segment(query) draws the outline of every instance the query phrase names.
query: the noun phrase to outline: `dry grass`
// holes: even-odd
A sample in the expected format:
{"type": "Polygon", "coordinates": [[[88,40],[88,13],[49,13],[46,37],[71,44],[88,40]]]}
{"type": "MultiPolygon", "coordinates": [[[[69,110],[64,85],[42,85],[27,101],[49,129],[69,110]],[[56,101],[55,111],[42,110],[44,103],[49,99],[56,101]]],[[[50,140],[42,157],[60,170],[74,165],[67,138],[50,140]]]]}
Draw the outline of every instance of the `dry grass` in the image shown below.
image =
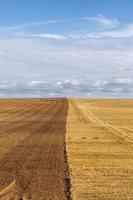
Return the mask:
{"type": "Polygon", "coordinates": [[[69,109],[67,129],[67,147],[69,162],[71,173],[72,190],[72,194],[73,200],[124,200],[133,199],[133,100],[125,100],[87,99],[69,99],[69,109]]]}

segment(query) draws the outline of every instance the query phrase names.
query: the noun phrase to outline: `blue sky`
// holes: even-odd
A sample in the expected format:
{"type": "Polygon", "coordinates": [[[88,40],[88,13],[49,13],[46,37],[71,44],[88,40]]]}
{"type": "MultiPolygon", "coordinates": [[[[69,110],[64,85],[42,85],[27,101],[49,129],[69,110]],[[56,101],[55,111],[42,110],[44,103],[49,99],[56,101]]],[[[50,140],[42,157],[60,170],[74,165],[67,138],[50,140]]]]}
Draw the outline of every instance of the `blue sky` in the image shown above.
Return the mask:
{"type": "Polygon", "coordinates": [[[110,0],[112,1],[104,0],[82,0],[84,1],[78,0],[66,0],[68,1],[62,0],[22,0],[24,1],[18,0],[1,0],[0,5],[0,15],[1,13],[0,23],[4,25],[5,24],[10,24],[23,23],[27,22],[45,20],[56,19],[60,19],[75,18],[87,16],[94,16],[100,13],[107,16],[108,17],[115,17],[126,22],[131,22],[133,15],[132,11],[133,9],[133,4],[132,0],[110,0]]]}
{"type": "Polygon", "coordinates": [[[51,96],[100,97],[133,97],[133,11],[133,0],[113,0],[109,1],[105,0],[46,0],[1,0],[0,3],[0,97],[46,97],[51,96]]]}

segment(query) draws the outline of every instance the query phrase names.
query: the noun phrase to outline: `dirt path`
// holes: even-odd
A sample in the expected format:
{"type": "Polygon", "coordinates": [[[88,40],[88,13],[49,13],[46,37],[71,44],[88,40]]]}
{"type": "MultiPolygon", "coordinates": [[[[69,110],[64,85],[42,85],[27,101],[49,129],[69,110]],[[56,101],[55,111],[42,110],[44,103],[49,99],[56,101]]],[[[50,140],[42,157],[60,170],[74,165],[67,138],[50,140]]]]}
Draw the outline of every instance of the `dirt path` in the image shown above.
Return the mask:
{"type": "MultiPolygon", "coordinates": [[[[4,138],[5,143],[3,143],[0,153],[0,199],[5,200],[19,200],[23,199],[28,200],[66,200],[65,185],[65,173],[64,150],[65,137],[68,106],[67,100],[63,99],[46,100],[43,99],[31,100],[29,105],[29,100],[25,100],[22,102],[22,109],[18,102],[18,100],[10,100],[14,103],[8,101],[9,105],[6,110],[11,110],[8,116],[5,114],[4,122],[0,116],[0,128],[2,126],[2,131],[0,134],[0,137],[4,138]],[[14,138],[11,143],[7,143],[7,139],[12,135],[16,140],[15,142],[14,138]],[[8,145],[8,151],[1,151],[8,145]],[[31,110],[27,109],[30,105],[31,110]],[[16,109],[15,106],[15,101],[16,101],[16,109]],[[17,109],[19,111],[17,114],[17,109]],[[5,126],[1,125],[4,124],[5,126]]],[[[4,103],[6,107],[6,103],[4,102],[4,103]]]]}

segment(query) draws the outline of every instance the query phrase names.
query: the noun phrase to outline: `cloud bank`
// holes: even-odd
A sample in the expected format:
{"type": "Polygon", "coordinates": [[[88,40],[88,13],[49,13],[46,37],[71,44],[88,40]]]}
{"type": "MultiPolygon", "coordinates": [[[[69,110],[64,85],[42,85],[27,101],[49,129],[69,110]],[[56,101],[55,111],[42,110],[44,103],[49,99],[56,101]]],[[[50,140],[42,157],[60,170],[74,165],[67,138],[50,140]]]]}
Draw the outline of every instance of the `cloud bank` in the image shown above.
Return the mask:
{"type": "Polygon", "coordinates": [[[102,80],[95,80],[91,81],[86,79],[80,78],[74,79],[67,79],[63,81],[58,81],[51,83],[52,82],[34,81],[28,82],[24,84],[17,84],[13,82],[7,83],[1,83],[0,86],[0,96],[3,97],[15,97],[13,96],[20,97],[71,97],[121,97],[131,97],[133,93],[133,79],[120,78],[107,80],[106,79],[102,80]]]}
{"type": "Polygon", "coordinates": [[[115,18],[110,19],[100,14],[100,15],[92,17],[84,17],[80,19],[56,20],[34,23],[11,27],[0,28],[0,97],[16,97],[47,97],[51,96],[94,97],[133,97],[133,28],[133,24],[123,24],[115,18]],[[68,32],[44,32],[41,30],[40,32],[36,32],[30,27],[43,26],[53,26],[53,24],[59,25],[61,23],[65,23],[67,28],[69,25],[74,23],[83,25],[78,29],[72,29],[68,32]]]}

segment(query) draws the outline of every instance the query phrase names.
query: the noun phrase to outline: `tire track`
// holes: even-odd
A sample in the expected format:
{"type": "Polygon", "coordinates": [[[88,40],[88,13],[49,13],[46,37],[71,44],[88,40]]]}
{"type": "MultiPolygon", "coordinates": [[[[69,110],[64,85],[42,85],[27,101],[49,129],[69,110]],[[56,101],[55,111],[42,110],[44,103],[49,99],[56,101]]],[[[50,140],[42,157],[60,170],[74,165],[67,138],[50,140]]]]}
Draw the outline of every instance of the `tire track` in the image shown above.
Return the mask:
{"type": "Polygon", "coordinates": [[[120,130],[116,127],[107,123],[106,121],[106,123],[100,120],[91,113],[85,106],[81,105],[79,105],[79,108],[88,114],[89,119],[94,123],[97,125],[101,126],[107,129],[112,133],[113,133],[115,137],[115,141],[116,139],[118,143],[122,143],[122,144],[126,142],[132,144],[133,144],[133,138],[126,133],[120,130]]]}

